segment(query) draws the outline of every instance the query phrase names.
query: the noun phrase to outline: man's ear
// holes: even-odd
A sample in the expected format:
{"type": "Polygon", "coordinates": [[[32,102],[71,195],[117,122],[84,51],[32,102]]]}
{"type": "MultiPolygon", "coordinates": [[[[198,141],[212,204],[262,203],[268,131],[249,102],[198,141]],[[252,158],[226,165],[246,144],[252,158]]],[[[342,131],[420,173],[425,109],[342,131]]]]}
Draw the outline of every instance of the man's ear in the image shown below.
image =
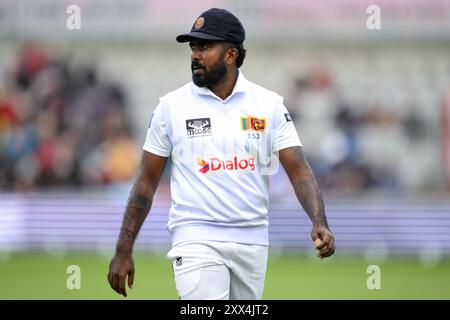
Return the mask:
{"type": "Polygon", "coordinates": [[[239,54],[238,50],[235,48],[229,48],[227,51],[225,58],[225,62],[230,65],[234,63],[236,63],[237,57],[238,59],[239,54]]]}

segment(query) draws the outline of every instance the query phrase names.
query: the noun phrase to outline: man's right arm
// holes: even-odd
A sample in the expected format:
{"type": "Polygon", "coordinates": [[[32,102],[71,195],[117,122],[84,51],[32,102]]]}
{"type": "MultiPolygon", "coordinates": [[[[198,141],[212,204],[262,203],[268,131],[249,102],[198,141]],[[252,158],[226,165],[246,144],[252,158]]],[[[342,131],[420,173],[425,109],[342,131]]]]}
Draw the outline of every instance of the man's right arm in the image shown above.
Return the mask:
{"type": "Polygon", "coordinates": [[[108,280],[112,288],[121,295],[127,296],[125,286],[125,279],[128,275],[128,285],[131,289],[134,279],[134,265],[132,257],[132,251],[134,243],[139,231],[149,212],[152,204],[153,197],[155,193],[164,169],[167,158],[159,156],[144,150],[142,157],[140,171],[129,197],[116,247],[116,252],[109,266],[108,280]]]}

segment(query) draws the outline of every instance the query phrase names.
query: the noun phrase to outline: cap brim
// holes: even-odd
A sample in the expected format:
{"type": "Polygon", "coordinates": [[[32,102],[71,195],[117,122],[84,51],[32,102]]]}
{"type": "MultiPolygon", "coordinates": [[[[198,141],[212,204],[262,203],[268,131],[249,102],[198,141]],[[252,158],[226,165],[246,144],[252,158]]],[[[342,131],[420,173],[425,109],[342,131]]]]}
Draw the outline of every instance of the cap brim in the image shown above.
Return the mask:
{"type": "Polygon", "coordinates": [[[176,37],[176,41],[180,43],[188,42],[196,39],[209,40],[223,41],[227,40],[221,37],[217,36],[216,36],[201,32],[194,32],[196,31],[185,34],[179,35],[176,37]]]}

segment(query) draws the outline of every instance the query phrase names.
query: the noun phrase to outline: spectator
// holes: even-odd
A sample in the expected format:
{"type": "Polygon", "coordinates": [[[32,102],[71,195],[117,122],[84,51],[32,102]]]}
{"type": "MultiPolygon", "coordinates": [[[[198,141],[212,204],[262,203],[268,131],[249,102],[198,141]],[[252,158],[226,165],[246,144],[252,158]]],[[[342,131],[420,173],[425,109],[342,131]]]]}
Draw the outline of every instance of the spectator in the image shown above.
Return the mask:
{"type": "Polygon", "coordinates": [[[0,86],[0,188],[16,190],[24,189],[28,190],[41,186],[58,186],[101,185],[126,181],[133,176],[138,164],[138,151],[127,115],[127,107],[124,93],[120,87],[99,80],[95,69],[90,67],[71,70],[67,57],[50,57],[38,44],[27,44],[20,50],[14,70],[0,86]]]}

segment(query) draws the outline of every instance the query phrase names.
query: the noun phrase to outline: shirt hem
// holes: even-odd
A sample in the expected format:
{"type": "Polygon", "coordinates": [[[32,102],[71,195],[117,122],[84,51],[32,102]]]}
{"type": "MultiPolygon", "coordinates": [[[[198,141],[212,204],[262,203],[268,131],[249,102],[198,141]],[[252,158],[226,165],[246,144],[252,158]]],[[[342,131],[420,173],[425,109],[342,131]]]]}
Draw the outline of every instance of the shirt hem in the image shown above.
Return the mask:
{"type": "Polygon", "coordinates": [[[199,241],[203,240],[218,241],[252,244],[263,245],[269,246],[268,233],[268,225],[245,227],[236,227],[209,225],[186,225],[177,227],[170,231],[173,247],[182,242],[189,241],[199,241]]]}

